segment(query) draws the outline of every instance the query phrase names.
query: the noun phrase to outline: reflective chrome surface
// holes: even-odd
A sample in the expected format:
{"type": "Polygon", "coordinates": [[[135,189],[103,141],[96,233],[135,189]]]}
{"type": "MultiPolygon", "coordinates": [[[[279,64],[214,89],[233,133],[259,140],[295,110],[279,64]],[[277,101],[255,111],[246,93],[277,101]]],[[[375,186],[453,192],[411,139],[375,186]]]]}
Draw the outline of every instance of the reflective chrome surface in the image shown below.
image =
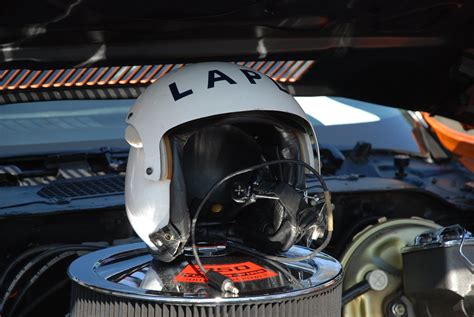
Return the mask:
{"type": "MultiPolygon", "coordinates": [[[[243,290],[238,296],[227,297],[223,294],[217,293],[205,284],[193,283],[186,285],[175,282],[175,277],[190,261],[194,262],[190,256],[184,256],[181,262],[177,262],[172,265],[164,263],[156,263],[143,243],[137,243],[108,248],[88,254],[74,261],[69,268],[69,276],[76,283],[99,292],[123,297],[143,299],[154,301],[174,303],[237,303],[285,299],[324,290],[342,282],[342,268],[339,262],[323,253],[308,261],[282,265],[286,274],[272,266],[272,270],[278,271],[278,276],[263,282],[253,283],[241,282],[235,284],[243,290]]],[[[214,260],[222,261],[249,260],[249,256],[235,253],[227,254],[218,248],[218,256],[202,257],[204,262],[214,260]]],[[[294,247],[285,255],[289,257],[307,254],[312,251],[302,247],[294,247]]],[[[267,267],[266,263],[251,257],[252,262],[267,267]]],[[[203,253],[212,254],[207,248],[203,253]]]]}
{"type": "Polygon", "coordinates": [[[459,225],[451,225],[453,226],[443,227],[436,230],[431,230],[423,233],[417,236],[416,237],[413,244],[406,247],[403,250],[404,253],[424,249],[429,249],[441,247],[445,247],[458,246],[461,251],[463,245],[474,245],[474,238],[471,233],[459,225]]]}

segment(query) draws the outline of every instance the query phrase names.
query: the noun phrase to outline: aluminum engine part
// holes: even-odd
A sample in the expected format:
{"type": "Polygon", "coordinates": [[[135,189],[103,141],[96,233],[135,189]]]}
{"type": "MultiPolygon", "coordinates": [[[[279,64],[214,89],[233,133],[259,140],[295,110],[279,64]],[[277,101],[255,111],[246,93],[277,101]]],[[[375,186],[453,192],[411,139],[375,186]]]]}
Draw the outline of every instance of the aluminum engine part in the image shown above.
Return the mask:
{"type": "MultiPolygon", "coordinates": [[[[388,278],[387,287],[380,291],[371,290],[348,303],[343,308],[343,316],[350,317],[364,317],[368,316],[375,317],[391,316],[390,311],[393,305],[406,299],[398,297],[402,286],[402,249],[413,241],[416,236],[428,230],[440,228],[440,226],[431,221],[415,218],[388,220],[381,218],[378,224],[367,227],[353,238],[353,242],[346,250],[341,258],[341,262],[344,268],[344,291],[366,279],[367,273],[376,270],[381,270],[385,272],[388,278]]],[[[406,304],[407,315],[411,308],[406,304]]]]}
{"type": "Polygon", "coordinates": [[[414,243],[403,250],[403,264],[404,268],[403,275],[404,292],[415,305],[417,316],[474,316],[474,294],[473,290],[474,282],[474,239],[471,234],[459,225],[455,225],[427,232],[416,237],[414,243]]]}

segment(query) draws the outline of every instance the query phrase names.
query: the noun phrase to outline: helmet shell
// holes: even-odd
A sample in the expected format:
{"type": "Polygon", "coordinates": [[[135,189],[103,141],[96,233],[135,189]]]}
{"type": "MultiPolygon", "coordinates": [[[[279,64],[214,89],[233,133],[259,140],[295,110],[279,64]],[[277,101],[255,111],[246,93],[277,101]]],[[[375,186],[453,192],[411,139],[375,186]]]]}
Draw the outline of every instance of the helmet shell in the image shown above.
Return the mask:
{"type": "Polygon", "coordinates": [[[166,75],[157,82],[149,86],[136,102],[129,112],[127,118],[126,138],[131,147],[126,174],[125,197],[127,214],[134,230],[153,250],[157,248],[150,240],[149,235],[167,225],[170,218],[170,176],[167,172],[167,164],[171,155],[167,149],[164,137],[169,130],[180,125],[195,120],[225,114],[254,111],[278,111],[296,119],[302,130],[304,140],[299,141],[305,144],[302,156],[307,163],[314,166],[314,158],[312,148],[315,136],[313,128],[302,109],[295,99],[274,80],[253,70],[235,64],[219,62],[209,62],[189,65],[166,75]]]}

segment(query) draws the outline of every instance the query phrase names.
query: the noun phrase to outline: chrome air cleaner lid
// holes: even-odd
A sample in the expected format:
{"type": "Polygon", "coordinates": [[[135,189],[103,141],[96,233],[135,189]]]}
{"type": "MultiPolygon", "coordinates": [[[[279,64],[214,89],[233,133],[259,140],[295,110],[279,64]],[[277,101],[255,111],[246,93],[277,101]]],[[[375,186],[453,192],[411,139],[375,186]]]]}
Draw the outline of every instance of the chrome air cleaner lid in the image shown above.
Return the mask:
{"type": "MultiPolygon", "coordinates": [[[[108,248],[85,255],[74,261],[69,268],[69,277],[77,284],[96,293],[156,302],[183,304],[233,304],[263,302],[286,299],[339,289],[338,296],[340,301],[340,284],[342,280],[342,267],[335,259],[322,253],[307,261],[288,264],[276,264],[218,246],[200,248],[204,265],[219,271],[233,280],[240,291],[240,295],[228,295],[220,293],[208,286],[193,264],[194,260],[190,254],[186,254],[172,263],[154,262],[144,243],[136,243],[108,248]]],[[[308,254],[311,250],[301,247],[293,247],[285,256],[292,257],[308,254]]]]}

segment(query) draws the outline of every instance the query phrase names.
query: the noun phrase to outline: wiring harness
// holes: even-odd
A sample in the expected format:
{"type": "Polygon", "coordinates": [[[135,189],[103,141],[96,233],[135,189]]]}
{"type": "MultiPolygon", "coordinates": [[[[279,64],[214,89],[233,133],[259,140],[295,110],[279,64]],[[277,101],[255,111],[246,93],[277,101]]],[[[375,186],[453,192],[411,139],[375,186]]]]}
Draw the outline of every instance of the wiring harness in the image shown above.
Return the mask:
{"type": "Polygon", "coordinates": [[[0,316],[5,317],[12,316],[19,317],[28,315],[31,312],[47,298],[68,284],[68,279],[65,279],[56,285],[52,285],[46,292],[44,292],[26,307],[19,306],[24,300],[26,295],[38,281],[49,269],[70,257],[76,257],[86,253],[102,248],[94,245],[80,244],[53,244],[29,249],[18,255],[5,269],[0,276],[0,316]],[[20,307],[24,309],[19,311],[20,307]]]}

